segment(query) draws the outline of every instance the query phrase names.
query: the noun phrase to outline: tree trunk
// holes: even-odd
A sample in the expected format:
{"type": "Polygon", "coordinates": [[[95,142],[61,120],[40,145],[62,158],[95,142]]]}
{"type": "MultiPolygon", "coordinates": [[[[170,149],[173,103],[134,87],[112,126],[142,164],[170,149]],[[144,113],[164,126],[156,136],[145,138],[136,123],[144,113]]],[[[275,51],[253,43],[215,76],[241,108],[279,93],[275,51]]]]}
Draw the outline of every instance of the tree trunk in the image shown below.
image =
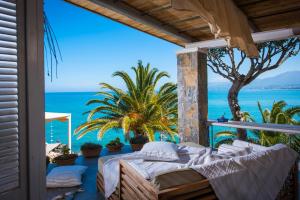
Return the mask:
{"type": "MultiPolygon", "coordinates": [[[[242,117],[242,115],[238,101],[238,96],[239,92],[244,85],[243,84],[241,81],[235,81],[229,90],[228,97],[228,102],[233,118],[234,121],[241,121],[242,117]]],[[[246,140],[247,136],[246,130],[244,129],[237,129],[237,137],[242,140],[246,140]]]]}

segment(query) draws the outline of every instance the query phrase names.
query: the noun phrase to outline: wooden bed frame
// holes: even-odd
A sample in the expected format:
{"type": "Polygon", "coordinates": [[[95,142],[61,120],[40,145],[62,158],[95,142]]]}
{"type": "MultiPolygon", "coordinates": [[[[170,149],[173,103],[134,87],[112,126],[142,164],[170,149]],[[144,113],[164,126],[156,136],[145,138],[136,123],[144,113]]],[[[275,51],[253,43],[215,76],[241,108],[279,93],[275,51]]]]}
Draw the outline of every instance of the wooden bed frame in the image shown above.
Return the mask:
{"type": "MultiPolygon", "coordinates": [[[[210,200],[217,199],[217,198],[208,180],[206,179],[199,181],[182,185],[162,190],[158,190],[152,183],[146,180],[138,174],[138,172],[125,161],[121,159],[120,164],[120,179],[118,189],[107,199],[112,200],[163,200],[167,199],[174,200],[193,199],[210,200]]],[[[292,168],[288,177],[285,182],[283,187],[278,195],[277,199],[284,200],[292,200],[297,199],[298,187],[298,167],[296,163],[292,168]]],[[[98,172],[97,177],[97,189],[104,194],[104,183],[102,174],[98,172]]]]}

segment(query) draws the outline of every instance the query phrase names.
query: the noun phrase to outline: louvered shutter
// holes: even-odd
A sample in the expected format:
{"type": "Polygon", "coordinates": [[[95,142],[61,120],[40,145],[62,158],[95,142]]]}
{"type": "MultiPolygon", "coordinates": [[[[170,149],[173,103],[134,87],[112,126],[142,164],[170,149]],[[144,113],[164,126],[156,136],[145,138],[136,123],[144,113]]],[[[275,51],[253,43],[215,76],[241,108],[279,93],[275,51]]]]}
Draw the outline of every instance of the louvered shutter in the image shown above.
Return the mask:
{"type": "Polygon", "coordinates": [[[19,144],[18,137],[19,139],[18,118],[18,74],[17,51],[17,37],[16,14],[16,3],[12,0],[0,0],[0,193],[6,192],[19,187],[19,144]]]}

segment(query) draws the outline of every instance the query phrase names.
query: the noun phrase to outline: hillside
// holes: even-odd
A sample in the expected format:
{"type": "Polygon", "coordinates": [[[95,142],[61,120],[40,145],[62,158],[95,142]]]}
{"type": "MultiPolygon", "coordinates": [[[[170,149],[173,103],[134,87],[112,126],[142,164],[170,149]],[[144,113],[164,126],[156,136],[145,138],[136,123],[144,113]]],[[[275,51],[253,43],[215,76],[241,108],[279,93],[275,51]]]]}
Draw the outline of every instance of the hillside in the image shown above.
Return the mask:
{"type": "MultiPolygon", "coordinates": [[[[260,79],[258,79],[253,82],[248,86],[245,88],[252,89],[300,89],[300,71],[292,71],[288,72],[282,73],[281,74],[271,77],[260,79]]],[[[230,83],[218,82],[213,82],[209,83],[209,88],[212,89],[227,89],[230,87],[230,83]]]]}
{"type": "Polygon", "coordinates": [[[258,79],[254,81],[250,86],[249,84],[249,88],[269,89],[300,89],[300,71],[289,71],[291,72],[286,72],[273,77],[266,78],[262,79],[258,79]]]}

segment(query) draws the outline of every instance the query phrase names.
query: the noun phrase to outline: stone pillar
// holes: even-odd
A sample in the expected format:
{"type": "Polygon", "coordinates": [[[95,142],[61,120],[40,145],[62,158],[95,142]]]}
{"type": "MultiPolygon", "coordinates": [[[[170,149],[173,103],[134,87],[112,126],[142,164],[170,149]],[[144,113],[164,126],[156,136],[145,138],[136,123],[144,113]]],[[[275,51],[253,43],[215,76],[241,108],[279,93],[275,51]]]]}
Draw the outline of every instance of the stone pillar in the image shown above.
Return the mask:
{"type": "Polygon", "coordinates": [[[177,63],[178,99],[178,129],[181,142],[194,142],[201,145],[208,146],[208,140],[209,136],[208,129],[206,126],[208,111],[208,99],[207,76],[207,58],[206,54],[202,52],[197,49],[185,49],[177,53],[177,63]]]}

